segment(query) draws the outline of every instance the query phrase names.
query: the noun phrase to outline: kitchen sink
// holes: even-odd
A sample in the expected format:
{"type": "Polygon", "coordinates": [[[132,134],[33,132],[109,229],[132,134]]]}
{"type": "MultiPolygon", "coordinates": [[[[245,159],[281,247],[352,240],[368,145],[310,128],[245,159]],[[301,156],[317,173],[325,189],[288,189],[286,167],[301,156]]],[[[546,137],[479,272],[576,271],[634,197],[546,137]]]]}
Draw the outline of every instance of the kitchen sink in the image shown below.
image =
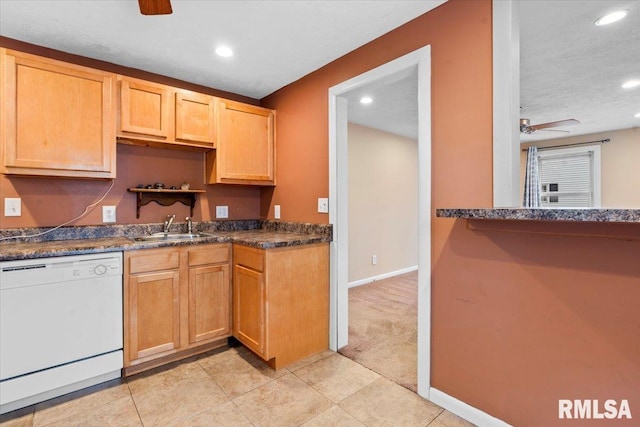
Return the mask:
{"type": "Polygon", "coordinates": [[[198,238],[209,237],[214,237],[210,234],[204,233],[171,233],[160,232],[147,235],[137,236],[132,238],[133,240],[138,241],[161,241],[184,240],[189,240],[198,238]]]}

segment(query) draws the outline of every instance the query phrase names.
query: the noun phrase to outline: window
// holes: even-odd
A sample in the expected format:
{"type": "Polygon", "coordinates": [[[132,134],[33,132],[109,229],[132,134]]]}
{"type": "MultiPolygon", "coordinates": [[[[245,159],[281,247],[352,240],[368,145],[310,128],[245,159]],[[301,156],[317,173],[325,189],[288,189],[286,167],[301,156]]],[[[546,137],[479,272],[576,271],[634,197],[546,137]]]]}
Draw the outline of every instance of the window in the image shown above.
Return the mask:
{"type": "Polygon", "coordinates": [[[542,206],[550,208],[575,207],[600,207],[601,200],[600,191],[600,146],[586,146],[562,149],[539,149],[539,169],[541,185],[541,194],[542,206]]]}

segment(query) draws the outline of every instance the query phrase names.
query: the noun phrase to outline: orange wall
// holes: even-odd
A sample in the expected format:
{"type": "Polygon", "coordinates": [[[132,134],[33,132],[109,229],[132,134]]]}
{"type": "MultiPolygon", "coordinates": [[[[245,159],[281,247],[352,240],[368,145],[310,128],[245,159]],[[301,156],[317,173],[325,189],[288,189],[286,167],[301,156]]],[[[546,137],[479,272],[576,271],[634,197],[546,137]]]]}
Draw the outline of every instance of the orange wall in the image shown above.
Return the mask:
{"type": "MultiPolygon", "coordinates": [[[[615,228],[636,236],[636,240],[523,233],[529,227],[525,224],[514,225],[511,231],[471,231],[463,220],[432,218],[432,283],[433,289],[432,386],[515,426],[575,425],[579,423],[558,420],[558,399],[629,399],[634,421],[590,421],[589,425],[631,425],[640,415],[640,262],[640,245],[633,225],[615,228]]],[[[282,205],[282,219],[326,223],[329,217],[316,213],[316,198],[328,195],[328,88],[427,44],[432,45],[432,149],[433,207],[486,207],[492,204],[492,154],[491,1],[451,0],[436,9],[324,67],[262,100],[262,104],[278,110],[278,185],[272,193],[263,190],[262,211],[272,217],[272,205],[282,205]]],[[[607,234],[608,225],[566,225],[573,234],[607,234]]]]}
{"type": "MultiPolygon", "coordinates": [[[[206,188],[207,192],[198,198],[193,217],[197,221],[215,219],[215,205],[228,205],[230,219],[260,219],[260,189],[244,186],[204,185],[204,162],[202,153],[131,146],[117,144],[117,177],[113,188],[103,202],[87,215],[71,225],[102,224],[102,205],[113,205],[117,207],[117,224],[160,222],[169,214],[176,214],[176,222],[182,222],[189,213],[189,208],[179,203],[166,207],[153,203],[141,208],[140,220],[135,217],[135,196],[125,190],[140,184],[164,183],[169,186],[189,182],[194,189],[206,188]]],[[[59,225],[81,214],[86,206],[98,200],[108,188],[111,181],[16,177],[0,176],[0,199],[7,197],[22,197],[22,217],[5,217],[0,214],[0,228],[29,227],[39,226],[44,227],[59,225]]],[[[258,100],[122,66],[49,49],[0,36],[0,46],[148,80],[252,104],[259,104],[258,100]]]]}
{"type": "MultiPolygon", "coordinates": [[[[179,203],[165,207],[153,202],[140,208],[140,219],[136,219],[135,195],[126,190],[139,184],[150,184],[161,182],[168,186],[177,186],[186,181],[195,189],[207,189],[206,193],[199,195],[193,217],[195,221],[215,219],[215,205],[228,205],[230,219],[255,219],[260,217],[260,189],[242,186],[203,185],[204,164],[203,153],[123,145],[117,145],[117,176],[114,186],[104,200],[90,213],[72,225],[102,224],[102,205],[116,205],[117,224],[148,223],[160,222],[169,214],[176,214],[176,222],[183,222],[185,217],[189,215],[189,207],[179,203]]],[[[110,186],[111,180],[89,180],[0,176],[0,197],[22,197],[22,217],[0,217],[0,228],[55,226],[72,219],[84,211],[85,206],[97,201],[110,186]]]]}

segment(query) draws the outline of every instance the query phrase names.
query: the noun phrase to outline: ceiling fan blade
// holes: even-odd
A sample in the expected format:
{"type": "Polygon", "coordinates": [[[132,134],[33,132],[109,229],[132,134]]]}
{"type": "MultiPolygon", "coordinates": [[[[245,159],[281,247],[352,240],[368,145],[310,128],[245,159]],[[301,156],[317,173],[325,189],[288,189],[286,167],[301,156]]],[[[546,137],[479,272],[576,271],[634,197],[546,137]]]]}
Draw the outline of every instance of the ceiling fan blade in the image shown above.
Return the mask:
{"type": "Polygon", "coordinates": [[[157,15],[172,14],[172,9],[170,0],[138,0],[140,11],[143,15],[157,15]]]}
{"type": "Polygon", "coordinates": [[[542,129],[558,127],[580,124],[580,121],[579,121],[575,119],[568,119],[564,120],[546,123],[534,125],[530,126],[536,130],[542,130],[542,129]]]}

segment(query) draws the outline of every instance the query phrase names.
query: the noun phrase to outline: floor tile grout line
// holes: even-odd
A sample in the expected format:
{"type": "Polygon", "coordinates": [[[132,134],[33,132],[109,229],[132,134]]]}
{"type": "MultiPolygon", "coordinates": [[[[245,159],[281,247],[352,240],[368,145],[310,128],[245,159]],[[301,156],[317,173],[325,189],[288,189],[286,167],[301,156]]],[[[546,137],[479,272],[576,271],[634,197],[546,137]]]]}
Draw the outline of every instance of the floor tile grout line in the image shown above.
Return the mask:
{"type": "Polygon", "coordinates": [[[425,427],[428,427],[434,423],[445,411],[445,409],[441,407],[441,411],[430,421],[428,423],[425,427]]]}
{"type": "Polygon", "coordinates": [[[128,381],[125,378],[125,383],[129,392],[130,397],[136,411],[141,426],[144,427],[144,423],[136,402],[132,391],[128,381]]]}

